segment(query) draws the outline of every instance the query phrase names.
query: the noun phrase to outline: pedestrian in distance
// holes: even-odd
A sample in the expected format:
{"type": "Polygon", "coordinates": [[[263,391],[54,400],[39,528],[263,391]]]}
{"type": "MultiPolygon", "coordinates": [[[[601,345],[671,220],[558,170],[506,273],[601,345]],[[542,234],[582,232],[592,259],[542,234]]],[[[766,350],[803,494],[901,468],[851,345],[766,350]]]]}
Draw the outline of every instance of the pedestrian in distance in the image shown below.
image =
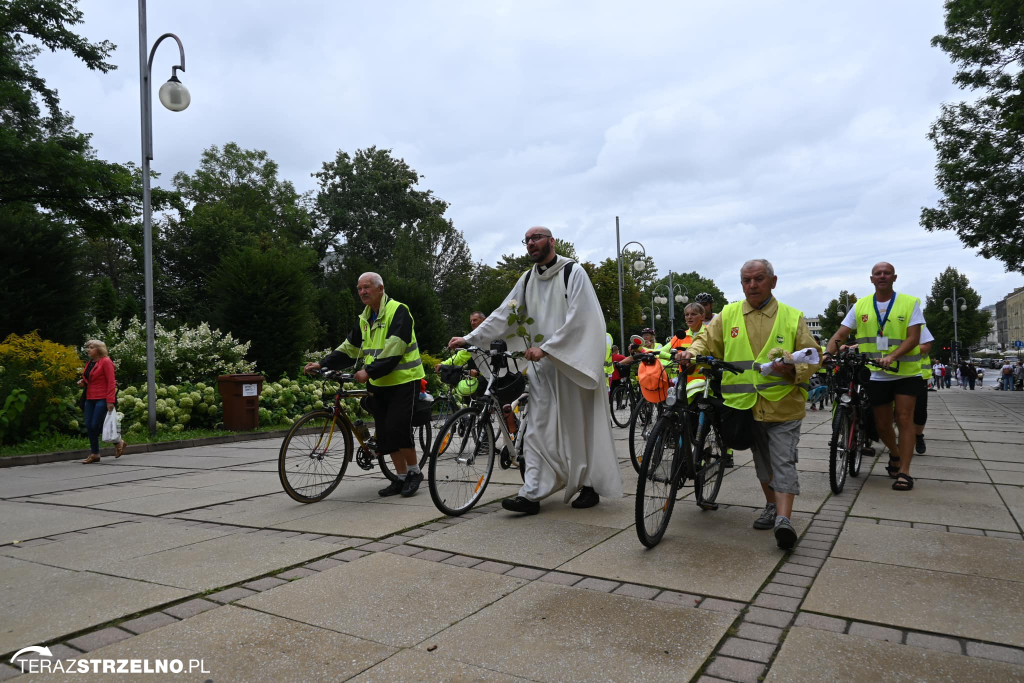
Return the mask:
{"type": "Polygon", "coordinates": [[[924,319],[918,298],[894,291],[897,275],[891,263],[881,262],[872,267],[870,280],[876,289],[872,296],[861,298],[847,314],[840,327],[827,345],[830,353],[851,348],[843,343],[855,329],[858,350],[869,355],[882,368],[873,370],[867,387],[879,436],[889,450],[890,457],[886,470],[894,480],[892,489],[899,491],[910,491],[915,483],[909,472],[915,443],[913,415],[922,380],[920,374],[920,337],[924,319]],[[894,420],[898,428],[898,438],[893,428],[894,420]]]}
{"type": "Polygon", "coordinates": [[[507,339],[510,351],[522,351],[529,362],[531,414],[524,435],[525,482],[516,496],[502,501],[503,509],[528,514],[539,513],[540,501],[563,487],[566,504],[579,492],[571,506],[582,509],[598,504],[601,496],[617,498],[622,496],[622,481],[613,444],[604,364],[607,352],[605,319],[587,271],[571,260],[555,253],[555,239],[548,228],[539,226],[528,229],[523,241],[533,266],[524,273],[499,307],[477,328],[464,337],[452,337],[448,347],[454,349],[467,345],[484,346],[494,340],[507,339]],[[520,325],[527,329],[529,344],[516,332],[520,325]],[[517,324],[508,322],[514,314],[517,324]]]}
{"type": "MultiPolygon", "coordinates": [[[[83,377],[76,383],[84,389],[84,420],[90,444],[90,455],[81,463],[90,464],[101,462],[100,435],[107,415],[116,409],[116,389],[115,367],[109,356],[105,343],[99,340],[89,340],[84,344],[89,360],[83,370],[83,377]]],[[[126,444],[123,439],[115,445],[114,455],[117,459],[123,454],[126,444]]]]}
{"type": "Polygon", "coordinates": [[[756,473],[766,500],[765,508],[753,524],[755,529],[764,530],[773,529],[778,548],[791,549],[798,538],[791,520],[795,498],[800,492],[797,463],[801,424],[806,414],[808,381],[819,365],[783,363],[768,356],[778,348],[787,353],[817,346],[801,312],[775,299],[772,293],[778,282],[771,262],[761,258],[745,262],[740,270],[740,282],[746,299],[726,305],[694,340],[691,346],[677,355],[684,362],[698,355],[710,355],[749,369],[740,374],[726,373],[722,379],[722,394],[726,406],[749,418],[753,444],[751,448],[756,473]],[[771,374],[766,376],[754,367],[758,364],[771,367],[771,374]]]}
{"type": "Polygon", "coordinates": [[[391,455],[398,479],[379,491],[378,496],[385,497],[399,494],[404,497],[414,496],[424,477],[418,466],[412,422],[415,401],[420,391],[421,381],[425,376],[415,334],[414,320],[407,306],[386,295],[382,276],[373,272],[362,273],[357,282],[357,294],[365,307],[352,330],[340,346],[319,362],[308,363],[305,367],[307,374],[323,367],[336,370],[344,369],[361,360],[363,364],[353,376],[354,382],[366,384],[369,393],[367,407],[374,418],[379,453],[391,455]]]}

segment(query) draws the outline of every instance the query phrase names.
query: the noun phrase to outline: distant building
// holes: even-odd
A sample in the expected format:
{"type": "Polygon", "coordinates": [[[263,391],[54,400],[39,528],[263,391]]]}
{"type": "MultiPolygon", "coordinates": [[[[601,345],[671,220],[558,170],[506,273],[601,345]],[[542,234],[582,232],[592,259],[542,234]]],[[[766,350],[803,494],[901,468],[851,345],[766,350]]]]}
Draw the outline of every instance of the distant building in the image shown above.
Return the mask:
{"type": "Polygon", "coordinates": [[[1018,288],[1004,299],[1005,303],[1007,339],[1007,346],[1003,348],[1013,348],[1016,341],[1024,341],[1024,287],[1018,288]]]}
{"type": "Polygon", "coordinates": [[[982,348],[987,348],[991,349],[998,348],[998,338],[996,320],[997,316],[996,307],[996,303],[983,307],[979,310],[990,312],[990,326],[988,334],[981,340],[981,344],[982,348]]]}
{"type": "Polygon", "coordinates": [[[817,316],[812,318],[805,318],[807,324],[810,331],[812,335],[819,336],[821,335],[821,329],[820,318],[821,317],[817,316]]]}

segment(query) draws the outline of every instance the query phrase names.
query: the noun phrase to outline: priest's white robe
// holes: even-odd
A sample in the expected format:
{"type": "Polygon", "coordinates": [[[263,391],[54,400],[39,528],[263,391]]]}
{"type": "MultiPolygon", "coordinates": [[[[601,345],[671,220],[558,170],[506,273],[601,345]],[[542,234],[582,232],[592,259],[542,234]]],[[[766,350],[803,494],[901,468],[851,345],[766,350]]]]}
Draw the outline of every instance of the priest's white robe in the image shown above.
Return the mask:
{"type": "Polygon", "coordinates": [[[582,266],[574,264],[567,284],[561,271],[571,260],[559,255],[554,265],[543,272],[534,264],[524,293],[525,272],[500,306],[465,339],[469,344],[484,348],[494,339],[506,339],[510,350],[526,350],[525,342],[518,336],[507,339],[517,328],[508,324],[513,300],[534,323],[526,326],[531,340],[539,333],[544,339],[538,345],[548,356],[527,366],[530,386],[530,410],[524,437],[525,483],[518,494],[530,500],[541,500],[564,486],[564,501],[568,502],[583,486],[593,487],[602,497],[621,498],[623,486],[613,443],[607,394],[607,380],[603,367],[606,351],[606,331],[604,318],[594,288],[582,266]]]}

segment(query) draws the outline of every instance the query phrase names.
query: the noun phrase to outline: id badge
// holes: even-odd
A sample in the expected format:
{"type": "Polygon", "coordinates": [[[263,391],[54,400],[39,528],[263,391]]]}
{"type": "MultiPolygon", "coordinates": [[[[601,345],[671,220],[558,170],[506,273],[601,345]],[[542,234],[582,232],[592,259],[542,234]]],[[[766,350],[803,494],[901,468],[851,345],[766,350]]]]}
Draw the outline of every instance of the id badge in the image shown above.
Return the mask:
{"type": "Polygon", "coordinates": [[[889,339],[885,336],[878,336],[877,339],[876,346],[879,351],[887,351],[889,348],[889,339]]]}

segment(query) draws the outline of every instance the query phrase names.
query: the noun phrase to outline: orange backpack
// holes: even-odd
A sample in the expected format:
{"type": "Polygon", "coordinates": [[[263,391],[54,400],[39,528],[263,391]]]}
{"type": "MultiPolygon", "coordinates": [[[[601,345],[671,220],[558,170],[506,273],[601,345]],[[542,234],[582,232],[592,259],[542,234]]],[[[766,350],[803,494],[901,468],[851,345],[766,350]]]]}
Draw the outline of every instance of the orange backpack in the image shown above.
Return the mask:
{"type": "Polygon", "coordinates": [[[660,403],[666,400],[669,382],[665,369],[660,362],[647,363],[642,361],[638,369],[638,382],[644,398],[651,403],[660,403]]]}

